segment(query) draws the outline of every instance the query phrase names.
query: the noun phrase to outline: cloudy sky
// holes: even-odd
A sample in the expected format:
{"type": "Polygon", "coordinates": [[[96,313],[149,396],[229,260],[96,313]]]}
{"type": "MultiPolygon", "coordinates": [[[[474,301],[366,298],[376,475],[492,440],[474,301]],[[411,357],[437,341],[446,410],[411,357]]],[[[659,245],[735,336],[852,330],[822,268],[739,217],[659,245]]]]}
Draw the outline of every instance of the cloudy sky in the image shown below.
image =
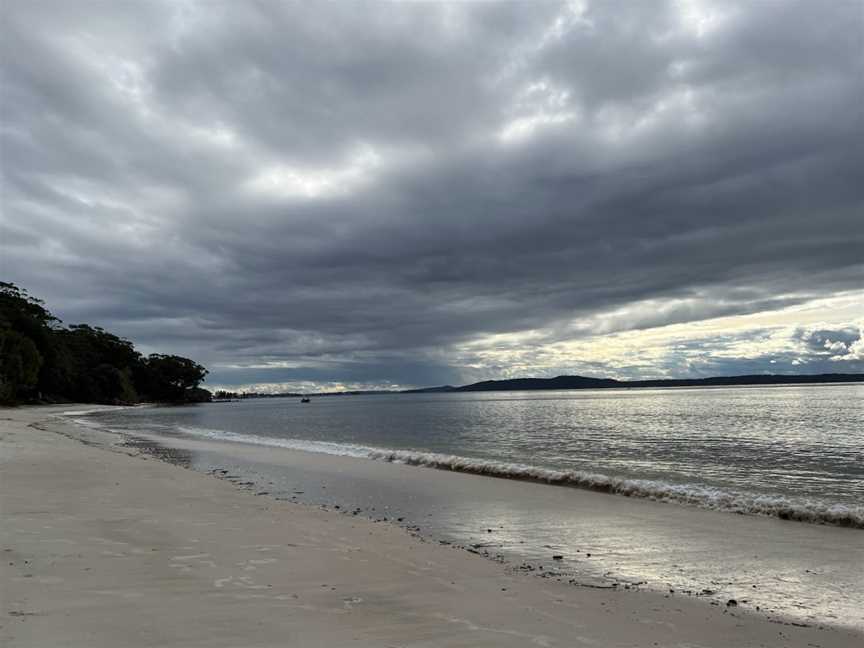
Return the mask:
{"type": "Polygon", "coordinates": [[[0,278],[27,287],[67,323],[92,322],[129,338],[144,351],[175,351],[210,367],[209,385],[291,389],[459,384],[490,378],[571,373],[622,378],[864,370],[864,4],[859,0],[816,2],[611,1],[447,4],[362,2],[4,1],[0,6],[2,205],[0,216],[0,278]]]}

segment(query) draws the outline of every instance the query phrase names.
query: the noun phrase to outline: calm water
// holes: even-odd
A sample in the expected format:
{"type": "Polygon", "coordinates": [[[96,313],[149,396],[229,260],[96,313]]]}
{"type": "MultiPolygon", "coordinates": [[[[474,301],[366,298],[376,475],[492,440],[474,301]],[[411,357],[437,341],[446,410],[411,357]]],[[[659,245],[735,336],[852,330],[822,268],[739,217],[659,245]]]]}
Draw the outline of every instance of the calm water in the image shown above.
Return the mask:
{"type": "Polygon", "coordinates": [[[722,610],[730,597],[747,609],[806,623],[835,623],[864,630],[864,385],[820,386],[321,397],[305,405],[294,399],[270,399],[181,407],[116,410],[89,416],[88,424],[99,424],[178,449],[175,456],[192,469],[229,475],[255,492],[420,527],[424,537],[460,545],[544,575],[581,584],[653,589],[671,596],[706,596],[722,610]],[[502,479],[421,469],[417,465],[516,479],[502,479]],[[580,495],[579,489],[599,490],[612,495],[580,495]],[[550,486],[536,481],[548,481],[572,487],[550,486]]]}
{"type": "Polygon", "coordinates": [[[503,476],[533,478],[585,488],[679,502],[688,505],[864,528],[864,384],[835,385],[680,389],[320,397],[305,405],[294,399],[270,399],[177,408],[148,408],[101,415],[100,420],[112,427],[153,430],[387,460],[503,476]]]}

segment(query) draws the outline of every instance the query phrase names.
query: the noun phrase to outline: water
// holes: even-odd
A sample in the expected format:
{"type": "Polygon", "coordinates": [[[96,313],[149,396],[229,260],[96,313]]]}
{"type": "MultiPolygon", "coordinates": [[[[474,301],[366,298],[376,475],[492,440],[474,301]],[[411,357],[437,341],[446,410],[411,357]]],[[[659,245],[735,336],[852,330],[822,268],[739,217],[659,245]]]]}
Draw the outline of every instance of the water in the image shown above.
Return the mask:
{"type": "Polygon", "coordinates": [[[463,546],[530,571],[588,586],[653,589],[672,596],[699,594],[723,608],[730,597],[739,601],[741,607],[800,623],[834,623],[864,630],[864,384],[810,386],[318,397],[306,405],[294,399],[271,399],[181,407],[141,408],[97,413],[87,421],[180,449],[175,457],[202,473],[222,469],[267,495],[421,527],[424,537],[463,546]],[[443,468],[457,473],[419,468],[414,465],[443,468]]]}
{"type": "Polygon", "coordinates": [[[102,416],[104,423],[129,429],[161,429],[213,438],[372,458],[500,476],[525,478],[717,509],[864,528],[864,384],[806,386],[458,394],[351,396],[317,398],[305,405],[294,399],[255,400],[198,407],[140,409],[102,416]]]}

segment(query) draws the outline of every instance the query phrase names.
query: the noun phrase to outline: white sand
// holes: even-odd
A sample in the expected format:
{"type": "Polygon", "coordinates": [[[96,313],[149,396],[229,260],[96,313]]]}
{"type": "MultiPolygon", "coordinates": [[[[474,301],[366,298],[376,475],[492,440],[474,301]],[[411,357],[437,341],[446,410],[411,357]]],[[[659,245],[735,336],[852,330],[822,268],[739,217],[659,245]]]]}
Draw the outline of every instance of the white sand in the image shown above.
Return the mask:
{"type": "Polygon", "coordinates": [[[690,600],[643,592],[620,592],[580,589],[522,574],[510,574],[500,565],[455,549],[418,542],[399,528],[251,495],[224,481],[145,457],[88,445],[63,435],[72,425],[49,417],[70,407],[0,410],[0,645],[9,647],[240,646],[815,646],[825,647],[862,645],[864,637],[847,630],[793,627],[690,600]]]}

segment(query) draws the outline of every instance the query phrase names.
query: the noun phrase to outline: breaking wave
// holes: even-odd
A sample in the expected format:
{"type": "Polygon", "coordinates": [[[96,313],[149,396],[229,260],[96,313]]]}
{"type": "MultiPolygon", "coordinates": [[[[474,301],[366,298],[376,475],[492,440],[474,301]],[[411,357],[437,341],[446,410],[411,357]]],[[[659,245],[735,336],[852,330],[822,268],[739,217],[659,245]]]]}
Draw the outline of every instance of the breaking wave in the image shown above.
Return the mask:
{"type": "Polygon", "coordinates": [[[362,458],[370,458],[370,454],[376,450],[366,446],[320,441],[312,441],[299,439],[267,437],[251,434],[234,433],[226,431],[204,428],[178,426],[177,430],[188,435],[203,437],[220,441],[229,441],[289,449],[324,454],[362,458]]]}
{"type": "Polygon", "coordinates": [[[677,484],[660,481],[609,476],[604,474],[579,471],[558,470],[522,464],[426,452],[374,448],[366,446],[331,442],[267,437],[201,428],[179,427],[180,432],[200,437],[333,455],[354,457],[492,477],[535,482],[583,489],[598,492],[686,505],[726,512],[774,517],[779,519],[864,529],[864,507],[839,504],[827,504],[822,501],[763,494],[748,494],[695,484],[677,484]]]}
{"type": "Polygon", "coordinates": [[[95,414],[107,412],[113,412],[125,409],[130,409],[131,406],[101,406],[96,408],[75,410],[59,412],[56,416],[73,417],[71,418],[89,416],[95,414]]]}
{"type": "Polygon", "coordinates": [[[392,450],[373,450],[368,457],[372,459],[494,477],[537,482],[553,485],[573,487],[599,492],[683,504],[720,511],[776,517],[781,519],[858,528],[864,528],[864,507],[852,507],[840,504],[827,505],[823,502],[793,499],[775,495],[752,495],[694,484],[675,484],[661,481],[614,477],[602,474],[579,471],[562,471],[521,464],[516,464],[441,454],[392,450]]]}

